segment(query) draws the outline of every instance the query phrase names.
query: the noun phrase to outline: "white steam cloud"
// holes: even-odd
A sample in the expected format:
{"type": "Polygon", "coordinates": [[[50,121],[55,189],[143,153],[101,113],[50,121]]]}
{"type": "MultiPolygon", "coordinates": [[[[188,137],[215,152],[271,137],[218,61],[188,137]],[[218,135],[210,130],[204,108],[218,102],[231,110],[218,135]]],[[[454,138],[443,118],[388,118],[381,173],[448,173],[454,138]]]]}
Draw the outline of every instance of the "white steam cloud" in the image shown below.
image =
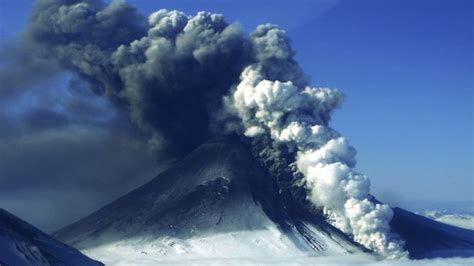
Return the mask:
{"type": "Polygon", "coordinates": [[[269,25],[259,26],[252,36],[253,38],[257,62],[246,67],[242,73],[240,82],[224,100],[227,111],[240,118],[241,132],[248,137],[257,138],[263,135],[269,136],[274,142],[285,145],[297,155],[294,164],[299,172],[303,174],[306,186],[309,191],[308,198],[315,206],[322,207],[330,222],[342,231],[353,236],[354,240],[381,255],[391,258],[403,257],[407,255],[403,248],[403,243],[390,230],[389,222],[394,214],[389,206],[369,200],[370,181],[366,176],[354,171],[356,151],[345,138],[327,125],[332,111],[339,106],[342,100],[342,94],[335,89],[309,87],[303,82],[304,78],[296,67],[292,75],[287,72],[295,63],[292,58],[293,54],[283,31],[269,25]],[[293,76],[296,81],[287,78],[293,76]]]}

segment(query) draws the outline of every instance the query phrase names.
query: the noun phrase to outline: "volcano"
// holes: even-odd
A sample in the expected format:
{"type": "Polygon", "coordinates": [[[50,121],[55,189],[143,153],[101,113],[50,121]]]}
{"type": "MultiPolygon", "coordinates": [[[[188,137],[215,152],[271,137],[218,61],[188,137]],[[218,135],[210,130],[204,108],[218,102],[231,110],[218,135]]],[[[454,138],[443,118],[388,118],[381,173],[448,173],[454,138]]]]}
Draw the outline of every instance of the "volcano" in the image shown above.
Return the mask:
{"type": "MultiPolygon", "coordinates": [[[[328,223],[322,214],[301,207],[279,185],[268,171],[258,163],[248,147],[236,138],[222,138],[207,141],[154,179],[126,195],[116,200],[81,220],[58,231],[54,236],[58,239],[83,251],[90,256],[108,262],[103,258],[129,259],[137,256],[141,259],[160,259],[178,256],[190,258],[199,257],[235,257],[309,256],[338,255],[356,253],[370,254],[368,250],[355,242],[350,237],[328,223]]],[[[391,227],[406,242],[406,248],[412,258],[474,256],[474,231],[443,224],[395,207],[391,227]]]]}

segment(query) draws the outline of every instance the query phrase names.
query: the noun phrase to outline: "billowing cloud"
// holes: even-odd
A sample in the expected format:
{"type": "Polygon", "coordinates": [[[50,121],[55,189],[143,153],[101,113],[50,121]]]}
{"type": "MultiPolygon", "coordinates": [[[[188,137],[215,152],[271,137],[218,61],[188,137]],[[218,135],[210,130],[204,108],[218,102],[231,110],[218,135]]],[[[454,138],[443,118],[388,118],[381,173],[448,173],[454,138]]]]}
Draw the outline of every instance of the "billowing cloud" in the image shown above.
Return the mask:
{"type": "Polygon", "coordinates": [[[384,256],[391,258],[406,256],[402,241],[391,232],[389,224],[393,214],[389,206],[375,202],[369,197],[370,183],[366,176],[355,171],[355,149],[349,145],[347,140],[329,126],[330,114],[342,103],[342,94],[334,89],[309,87],[300,70],[294,66],[293,53],[284,32],[269,24],[259,27],[253,35],[257,62],[246,67],[241,76],[240,81],[225,99],[226,110],[231,114],[240,118],[240,129],[234,120],[228,128],[255,139],[268,138],[275,143],[284,145],[295,158],[295,176],[302,174],[302,179],[308,191],[307,197],[314,206],[323,208],[325,214],[330,222],[339,229],[353,236],[354,240],[384,256]]]}
{"type": "Polygon", "coordinates": [[[35,7],[26,31],[25,36],[38,46],[45,56],[55,59],[62,67],[76,71],[84,78],[102,89],[116,104],[129,112],[132,120],[151,137],[150,145],[157,150],[167,150],[178,154],[198,145],[208,136],[209,113],[219,105],[221,97],[238,77],[249,55],[247,41],[237,26],[226,22],[222,15],[200,12],[194,16],[189,16],[177,11],[161,10],[150,15],[148,22],[130,6],[123,2],[114,1],[109,5],[103,5],[94,1],[67,1],[49,0],[39,2],[35,7]]]}

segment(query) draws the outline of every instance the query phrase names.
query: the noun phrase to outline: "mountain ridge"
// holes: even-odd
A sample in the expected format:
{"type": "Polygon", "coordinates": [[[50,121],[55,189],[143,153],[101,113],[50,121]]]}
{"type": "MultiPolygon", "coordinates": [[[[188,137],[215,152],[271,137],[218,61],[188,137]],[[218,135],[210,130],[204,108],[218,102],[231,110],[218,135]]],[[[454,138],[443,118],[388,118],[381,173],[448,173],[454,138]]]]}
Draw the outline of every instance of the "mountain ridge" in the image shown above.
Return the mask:
{"type": "Polygon", "coordinates": [[[10,213],[0,208],[0,265],[12,266],[19,265],[57,265],[96,266],[105,265],[100,262],[91,259],[86,256],[77,250],[65,244],[58,241],[52,237],[10,213]]]}

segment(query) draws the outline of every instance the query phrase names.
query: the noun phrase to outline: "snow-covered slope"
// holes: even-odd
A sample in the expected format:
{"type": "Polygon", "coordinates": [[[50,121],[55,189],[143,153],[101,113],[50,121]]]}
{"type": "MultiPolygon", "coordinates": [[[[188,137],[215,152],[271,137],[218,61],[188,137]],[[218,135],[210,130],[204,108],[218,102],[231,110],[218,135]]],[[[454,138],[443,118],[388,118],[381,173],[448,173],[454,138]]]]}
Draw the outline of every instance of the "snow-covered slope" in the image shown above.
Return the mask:
{"type": "Polygon", "coordinates": [[[130,251],[156,254],[165,256],[179,254],[187,254],[201,256],[260,256],[312,253],[324,253],[339,254],[364,250],[320,217],[301,214],[289,213],[289,203],[281,201],[278,187],[260,166],[243,144],[236,139],[208,141],[158,177],[127,195],[115,201],[89,216],[57,232],[56,236],[67,243],[86,251],[116,252],[122,254],[130,251]]]}
{"type": "MultiPolygon", "coordinates": [[[[358,253],[357,257],[370,256],[365,249],[325,221],[324,217],[301,206],[301,202],[293,201],[291,197],[257,161],[247,147],[236,139],[217,139],[205,143],[166,171],[148,183],[97,211],[89,216],[57,232],[55,237],[80,249],[90,256],[112,264],[123,262],[141,264],[153,264],[159,261],[189,260],[198,258],[205,261],[212,258],[238,259],[279,258],[284,262],[289,258],[332,257],[358,253]]],[[[395,207],[392,229],[402,237],[412,258],[471,256],[474,249],[473,231],[442,224],[395,207]]]]}
{"type": "Polygon", "coordinates": [[[0,208],[0,265],[12,266],[41,265],[70,265],[74,266],[103,265],[102,263],[93,260],[84,255],[77,250],[58,241],[4,210],[0,208]]]}

